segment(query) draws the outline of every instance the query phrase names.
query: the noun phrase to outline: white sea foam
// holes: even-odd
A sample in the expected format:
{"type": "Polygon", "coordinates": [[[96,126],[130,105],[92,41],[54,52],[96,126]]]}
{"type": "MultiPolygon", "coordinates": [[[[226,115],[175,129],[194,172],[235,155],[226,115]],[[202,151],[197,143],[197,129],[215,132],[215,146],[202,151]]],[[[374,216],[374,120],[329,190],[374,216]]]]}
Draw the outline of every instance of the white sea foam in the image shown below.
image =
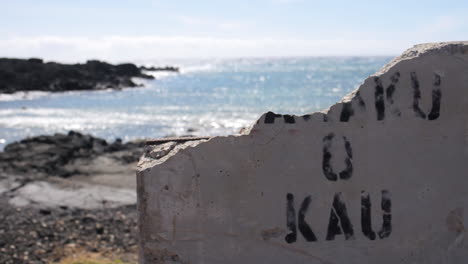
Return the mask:
{"type": "MultiPolygon", "coordinates": [[[[101,111],[77,109],[57,109],[39,108],[17,109],[6,109],[0,110],[0,127],[12,131],[10,137],[21,138],[37,133],[50,134],[72,130],[79,131],[109,138],[122,137],[127,140],[151,137],[155,138],[168,135],[179,136],[189,134],[200,136],[224,135],[237,133],[243,127],[250,125],[255,119],[256,115],[247,116],[240,114],[234,115],[230,113],[216,113],[194,114],[187,113],[171,114],[177,107],[158,108],[159,114],[155,114],[156,108],[148,108],[139,112],[101,111]],[[108,132],[114,130],[114,134],[108,132]]],[[[5,139],[1,139],[0,145],[5,143],[5,139]]]]}
{"type": "Polygon", "coordinates": [[[186,73],[202,72],[206,72],[214,70],[217,67],[212,63],[206,63],[204,64],[196,65],[192,65],[184,67],[179,71],[183,74],[186,73]]]}
{"type": "MultiPolygon", "coordinates": [[[[46,98],[50,98],[68,96],[73,96],[77,95],[78,96],[91,93],[97,94],[108,93],[116,90],[115,89],[109,88],[107,89],[91,91],[71,91],[57,92],[35,91],[17,92],[10,94],[0,94],[0,101],[6,102],[21,101],[31,101],[39,99],[46,97],[46,98]]],[[[138,79],[137,83],[142,81],[138,78],[134,79],[138,79]]]]}
{"type": "Polygon", "coordinates": [[[28,92],[17,92],[9,94],[0,94],[0,101],[8,101],[27,100],[31,100],[46,96],[51,94],[49,92],[35,91],[32,91],[28,92]]]}
{"type": "MultiPolygon", "coordinates": [[[[143,73],[154,77],[154,79],[159,80],[169,77],[174,76],[178,74],[177,72],[167,71],[143,71],[143,73]]],[[[144,80],[146,81],[142,83],[144,84],[149,81],[145,79],[138,78],[137,80],[144,80]]]]}

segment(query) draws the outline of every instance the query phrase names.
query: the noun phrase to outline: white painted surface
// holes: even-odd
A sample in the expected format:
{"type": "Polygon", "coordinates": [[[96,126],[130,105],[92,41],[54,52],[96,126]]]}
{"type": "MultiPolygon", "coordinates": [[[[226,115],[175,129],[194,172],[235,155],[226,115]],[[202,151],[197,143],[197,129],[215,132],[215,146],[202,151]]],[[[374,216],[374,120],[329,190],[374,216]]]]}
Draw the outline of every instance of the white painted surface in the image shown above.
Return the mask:
{"type": "Polygon", "coordinates": [[[468,155],[466,148],[468,73],[468,42],[422,45],[409,50],[371,77],[355,92],[329,109],[327,113],[314,113],[309,118],[281,116],[268,123],[271,114],[263,115],[248,135],[213,138],[207,142],[191,143],[171,149],[168,155],[160,159],[148,157],[142,159],[137,177],[140,223],[141,263],[466,263],[468,259],[468,242],[465,237],[467,222],[464,211],[468,210],[468,155]],[[330,230],[333,225],[332,214],[339,216],[337,229],[345,232],[343,210],[333,206],[335,194],[341,198],[353,231],[331,237],[330,230]],[[304,220],[313,231],[316,241],[306,241],[306,237],[298,227],[301,206],[309,195],[311,200],[307,209],[303,208],[304,220]],[[365,213],[362,199],[368,194],[370,198],[372,230],[375,234],[374,241],[364,234],[365,213]],[[346,169],[346,157],[352,165],[351,178],[333,180],[333,175],[327,174],[326,152],[331,154],[330,167],[337,173],[346,169]],[[391,231],[381,238],[378,234],[391,214],[391,231]],[[284,238],[295,229],[287,224],[289,211],[289,222],[296,225],[297,236],[295,241],[284,238]],[[294,195],[294,211],[288,208],[288,194],[294,195]],[[415,78],[419,82],[420,100],[415,99],[415,78]],[[439,115],[433,99],[441,93],[439,115]],[[377,110],[380,99],[385,106],[384,116],[377,110]],[[352,108],[353,113],[346,122],[346,107],[352,108]],[[381,204],[383,196],[391,201],[391,211],[386,203],[381,204]],[[390,101],[392,76],[395,84],[395,90],[390,101]],[[347,141],[351,145],[352,154],[344,148],[347,141]],[[422,118],[418,111],[418,106],[427,117],[422,118]],[[383,88],[381,96],[378,89],[380,82],[383,88]]]}

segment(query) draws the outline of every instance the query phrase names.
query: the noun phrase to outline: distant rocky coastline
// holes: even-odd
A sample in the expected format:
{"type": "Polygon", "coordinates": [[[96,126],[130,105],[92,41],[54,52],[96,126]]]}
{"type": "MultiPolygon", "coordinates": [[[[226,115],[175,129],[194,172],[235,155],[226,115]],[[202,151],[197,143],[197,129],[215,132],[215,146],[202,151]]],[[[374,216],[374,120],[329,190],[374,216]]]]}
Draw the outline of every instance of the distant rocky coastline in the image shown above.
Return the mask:
{"type": "Polygon", "coordinates": [[[140,68],[141,70],[150,71],[166,71],[175,72],[179,72],[179,68],[177,67],[172,66],[156,67],[153,66],[149,67],[141,66],[140,68]]]}
{"type": "Polygon", "coordinates": [[[28,59],[22,59],[0,58],[0,93],[11,93],[23,91],[39,91],[58,92],[84,90],[119,89],[129,87],[135,87],[140,86],[131,79],[134,77],[149,79],[155,78],[147,73],[149,71],[164,71],[177,72],[180,70],[176,67],[168,66],[158,68],[156,67],[139,67],[131,63],[127,63],[114,65],[104,62],[96,60],[90,60],[83,64],[64,64],[53,62],[45,62],[41,59],[34,58],[28,59]]]}

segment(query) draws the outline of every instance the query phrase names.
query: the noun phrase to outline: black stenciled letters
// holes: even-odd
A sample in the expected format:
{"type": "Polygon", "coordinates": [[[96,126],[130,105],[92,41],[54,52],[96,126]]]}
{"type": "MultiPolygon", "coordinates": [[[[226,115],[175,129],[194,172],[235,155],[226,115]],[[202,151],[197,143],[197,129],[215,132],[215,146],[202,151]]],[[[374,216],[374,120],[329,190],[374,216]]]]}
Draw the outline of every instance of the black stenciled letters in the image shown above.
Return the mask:
{"type": "Polygon", "coordinates": [[[345,102],[347,103],[343,103],[342,110],[340,116],[340,121],[343,122],[348,122],[350,118],[354,113],[353,107],[351,102],[345,102]]]}
{"type": "MultiPolygon", "coordinates": [[[[441,76],[434,72],[433,88],[432,93],[432,107],[430,112],[427,116],[427,120],[434,120],[438,118],[440,114],[440,106],[442,94],[440,89],[441,81],[441,76]]],[[[413,109],[416,115],[417,116],[423,119],[426,119],[426,115],[420,107],[419,102],[421,98],[421,94],[419,81],[417,76],[415,72],[410,72],[411,79],[411,83],[413,90],[413,109]]]]}
{"type": "MultiPolygon", "coordinates": [[[[375,106],[377,114],[377,120],[384,120],[385,116],[385,100],[384,93],[385,91],[386,97],[386,98],[389,104],[394,104],[393,95],[396,89],[396,84],[399,82],[400,74],[401,73],[397,72],[390,77],[391,83],[384,91],[384,89],[381,79],[378,77],[374,77],[375,87],[374,98],[375,96],[375,106]]],[[[394,112],[398,114],[399,111],[394,112]]]]}
{"type": "Polygon", "coordinates": [[[296,123],[295,118],[294,116],[288,115],[284,115],[276,114],[272,112],[268,112],[265,114],[264,123],[267,124],[271,124],[275,123],[275,119],[283,117],[284,123],[289,124],[294,124],[296,123]]]}
{"type": "Polygon", "coordinates": [[[326,240],[334,240],[336,235],[344,234],[346,240],[350,240],[354,239],[354,233],[353,226],[350,220],[348,215],[346,206],[342,199],[341,193],[336,193],[333,202],[333,206],[331,210],[326,240]]]}
{"type": "MultiPolygon", "coordinates": [[[[303,201],[300,208],[298,215],[298,225],[300,233],[302,234],[306,241],[311,242],[318,241],[314,233],[311,228],[305,220],[305,216],[308,210],[311,200],[311,196],[307,196],[303,201]]],[[[292,243],[296,242],[297,238],[296,218],[294,204],[294,194],[288,193],[286,197],[287,199],[287,214],[286,212],[287,220],[287,227],[291,233],[286,234],[285,241],[288,243],[292,243]]]]}
{"type": "Polygon", "coordinates": [[[362,190],[361,195],[361,228],[364,235],[371,240],[375,240],[376,236],[375,232],[372,230],[371,213],[371,202],[370,197],[368,193],[362,190]]]}
{"type": "Polygon", "coordinates": [[[288,193],[286,197],[287,199],[286,215],[287,223],[287,227],[290,232],[286,235],[285,240],[288,243],[292,243],[296,242],[297,238],[296,218],[296,214],[294,206],[294,195],[290,193],[288,193]]]}
{"type": "Polygon", "coordinates": [[[392,231],[392,225],[391,221],[392,217],[391,212],[391,206],[392,208],[390,192],[387,190],[383,190],[382,193],[381,209],[383,210],[383,224],[382,228],[379,232],[379,237],[382,238],[389,237],[392,231]]]}
{"type": "Polygon", "coordinates": [[[311,201],[311,196],[307,196],[302,203],[298,215],[298,224],[299,230],[306,240],[310,242],[317,241],[316,237],[312,230],[305,220],[305,215],[309,207],[309,205],[311,201]]]}
{"type": "MultiPolygon", "coordinates": [[[[332,155],[330,151],[332,145],[332,141],[334,137],[334,135],[332,132],[323,138],[323,152],[322,169],[325,176],[328,180],[333,181],[337,181],[338,176],[333,170],[331,165],[331,161],[332,155]]],[[[346,137],[343,137],[345,144],[345,149],[347,156],[345,160],[346,168],[339,173],[340,179],[347,180],[351,178],[353,173],[352,156],[352,150],[350,142],[348,141],[346,137]]]]}
{"type": "Polygon", "coordinates": [[[391,83],[386,89],[386,98],[389,103],[392,104],[394,103],[393,96],[394,93],[396,89],[396,84],[399,82],[400,74],[401,73],[397,72],[390,77],[391,83]]]}
{"type": "Polygon", "coordinates": [[[267,124],[273,124],[275,121],[275,119],[281,117],[281,115],[273,113],[274,112],[267,112],[265,115],[264,123],[267,124]]]}
{"type": "MultiPolygon", "coordinates": [[[[378,232],[374,231],[372,225],[372,203],[369,193],[365,191],[361,191],[361,230],[363,235],[370,240],[374,240],[378,237],[382,239],[389,237],[392,232],[391,196],[389,190],[382,190],[381,195],[382,227],[378,232]]],[[[286,198],[286,223],[288,232],[284,238],[287,243],[297,243],[298,233],[297,229],[307,242],[315,242],[317,239],[310,225],[306,222],[305,218],[312,200],[310,195],[306,196],[302,202],[296,216],[295,201],[293,193],[287,193],[286,198]]],[[[344,235],[345,240],[355,240],[354,227],[348,214],[347,207],[341,192],[338,192],[334,195],[328,223],[327,232],[325,239],[328,241],[335,240],[336,235],[344,235]]],[[[345,136],[343,136],[344,144],[346,155],[345,161],[346,168],[339,173],[335,173],[331,165],[332,157],[331,149],[333,140],[335,136],[332,132],[323,138],[323,154],[322,169],[325,176],[329,181],[337,181],[339,177],[341,180],[348,180],[352,177],[353,169],[352,160],[353,156],[351,144],[345,136]]],[[[392,80],[392,84],[387,88],[387,100],[392,100],[394,89],[399,77],[399,73],[395,73],[392,80]]],[[[434,110],[430,113],[434,116],[438,112],[434,110]]],[[[440,79],[436,79],[434,83],[440,84],[440,79]]]]}
{"type": "Polygon", "coordinates": [[[375,87],[374,98],[375,96],[375,106],[377,113],[377,120],[383,120],[385,116],[385,108],[384,93],[384,89],[381,81],[379,77],[374,77],[375,87]]]}
{"type": "MultiPolygon", "coordinates": [[[[363,234],[371,240],[375,240],[376,236],[375,232],[372,230],[371,213],[371,202],[370,197],[368,193],[362,190],[361,195],[361,225],[363,234]]],[[[382,190],[382,197],[381,206],[383,213],[383,221],[382,228],[378,234],[381,239],[389,237],[392,231],[391,214],[391,201],[390,192],[387,190],[382,190]]]]}
{"type": "MultiPolygon", "coordinates": [[[[372,206],[369,193],[365,191],[361,191],[361,228],[363,235],[370,240],[374,240],[378,237],[382,239],[389,237],[392,232],[392,221],[391,208],[392,206],[390,192],[387,190],[382,190],[381,195],[381,205],[383,222],[382,227],[377,234],[372,227],[372,206]]],[[[289,232],[285,237],[286,243],[295,243],[297,240],[297,228],[307,242],[315,242],[317,239],[309,224],[304,220],[312,200],[310,194],[302,202],[297,217],[295,208],[294,195],[289,192],[286,196],[287,201],[286,214],[287,228],[289,232]]],[[[334,195],[328,225],[326,237],[326,241],[335,240],[336,235],[344,235],[344,240],[354,240],[355,237],[353,225],[349,217],[346,205],[344,201],[342,193],[339,192],[334,195]]]]}

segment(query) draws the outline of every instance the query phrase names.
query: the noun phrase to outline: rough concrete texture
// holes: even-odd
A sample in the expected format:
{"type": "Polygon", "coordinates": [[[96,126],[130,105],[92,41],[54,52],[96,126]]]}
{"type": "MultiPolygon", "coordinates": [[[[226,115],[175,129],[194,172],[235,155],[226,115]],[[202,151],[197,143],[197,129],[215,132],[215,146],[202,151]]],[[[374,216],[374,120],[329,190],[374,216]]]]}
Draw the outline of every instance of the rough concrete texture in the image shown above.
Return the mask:
{"type": "Polygon", "coordinates": [[[264,114],[247,134],[240,136],[218,137],[205,142],[185,144],[177,148],[165,145],[167,156],[144,157],[140,162],[137,178],[140,228],[140,263],[466,263],[468,259],[468,244],[465,227],[468,223],[464,211],[468,210],[468,66],[468,42],[417,45],[369,78],[354,92],[325,112],[302,116],[264,114]]]}

